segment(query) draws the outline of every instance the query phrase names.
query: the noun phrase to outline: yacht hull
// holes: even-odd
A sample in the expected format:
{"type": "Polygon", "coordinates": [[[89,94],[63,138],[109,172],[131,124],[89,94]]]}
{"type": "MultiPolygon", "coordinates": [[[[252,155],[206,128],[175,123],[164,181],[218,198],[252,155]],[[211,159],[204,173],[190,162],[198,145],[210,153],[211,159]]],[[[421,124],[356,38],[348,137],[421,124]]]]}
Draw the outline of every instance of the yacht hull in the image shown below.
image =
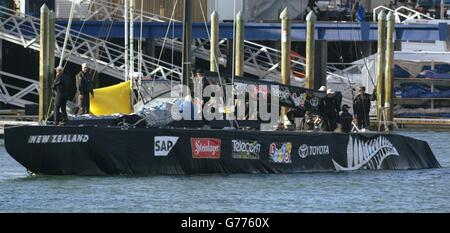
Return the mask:
{"type": "Polygon", "coordinates": [[[438,168],[440,165],[426,142],[400,135],[371,133],[358,134],[297,132],[283,131],[272,132],[235,130],[134,128],[82,126],[19,126],[5,129],[5,146],[8,153],[28,170],[34,174],[57,175],[150,175],[220,173],[284,173],[357,170],[362,169],[384,169],[393,170],[438,168]]]}

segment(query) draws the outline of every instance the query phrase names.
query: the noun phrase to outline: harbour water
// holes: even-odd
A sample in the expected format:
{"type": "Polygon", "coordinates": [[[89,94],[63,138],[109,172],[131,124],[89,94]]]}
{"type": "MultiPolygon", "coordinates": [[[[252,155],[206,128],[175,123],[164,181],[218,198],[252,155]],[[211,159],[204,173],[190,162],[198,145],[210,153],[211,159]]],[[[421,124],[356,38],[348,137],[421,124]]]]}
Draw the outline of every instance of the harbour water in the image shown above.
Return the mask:
{"type": "Polygon", "coordinates": [[[24,168],[9,156],[5,150],[3,140],[0,140],[0,212],[164,212],[450,212],[450,131],[399,131],[399,133],[427,141],[431,147],[442,167],[438,169],[395,171],[368,171],[294,174],[246,174],[224,175],[162,176],[137,177],[121,176],[99,177],[51,176],[29,176],[24,168]]]}

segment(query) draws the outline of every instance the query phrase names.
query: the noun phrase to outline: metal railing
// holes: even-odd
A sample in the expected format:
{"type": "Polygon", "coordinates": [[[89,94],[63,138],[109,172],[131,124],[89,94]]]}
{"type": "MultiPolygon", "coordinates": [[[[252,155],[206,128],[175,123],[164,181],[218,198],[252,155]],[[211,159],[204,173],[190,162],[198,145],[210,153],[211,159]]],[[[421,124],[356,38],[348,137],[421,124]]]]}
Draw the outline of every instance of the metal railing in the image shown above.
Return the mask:
{"type": "MultiPolygon", "coordinates": [[[[259,44],[249,41],[244,41],[245,65],[244,71],[260,78],[275,81],[280,81],[281,71],[280,60],[281,62],[281,51],[259,44]]],[[[123,20],[123,5],[109,2],[104,0],[90,0],[90,10],[87,19],[94,19],[114,21],[115,20],[123,20]]],[[[302,85],[303,80],[301,78],[304,68],[305,58],[292,54],[292,67],[291,80],[302,85]]],[[[209,40],[205,39],[197,39],[193,48],[193,55],[198,58],[205,60],[210,60],[210,56],[209,52],[210,44],[209,40]]],[[[135,9],[133,17],[136,21],[140,21],[141,12],[142,14],[142,18],[144,22],[150,22],[154,21],[159,22],[180,22],[166,17],[157,15],[149,12],[142,12],[139,9],[135,9]]],[[[182,42],[178,39],[159,39],[155,42],[159,46],[164,46],[165,49],[173,49],[177,51],[182,51],[182,42]]],[[[227,55],[226,57],[227,45],[227,40],[223,39],[219,43],[220,50],[219,55],[219,64],[226,65],[227,55]]]]}
{"type": "Polygon", "coordinates": [[[382,11],[386,11],[393,12],[395,18],[395,22],[397,23],[401,23],[407,20],[420,19],[433,20],[435,19],[431,17],[422,13],[409,8],[405,6],[402,6],[395,9],[393,9],[383,6],[379,6],[373,9],[373,22],[377,22],[377,15],[382,11]]]}
{"type": "MultiPolygon", "coordinates": [[[[124,64],[124,47],[72,30],[68,42],[64,59],[79,64],[87,62],[95,65],[97,71],[123,80],[124,64]]],[[[35,50],[40,50],[39,37],[40,23],[38,18],[21,14],[6,8],[0,7],[0,38],[35,50]]],[[[280,82],[281,60],[281,51],[249,41],[245,41],[244,50],[245,58],[244,63],[245,67],[244,71],[265,80],[280,82]]],[[[181,67],[157,59],[143,54],[142,70],[144,75],[156,78],[181,80],[181,67]]],[[[103,0],[89,0],[90,4],[86,20],[103,20],[110,21],[123,19],[123,5],[107,2],[103,0]]],[[[303,86],[303,72],[305,65],[305,59],[299,55],[291,54],[291,85],[303,86]]],[[[209,60],[210,40],[198,39],[195,43],[194,53],[199,59],[209,60]]],[[[55,28],[56,46],[55,56],[61,56],[66,28],[57,24],[55,28]]],[[[142,12],[143,21],[151,21],[166,22],[171,19],[146,12],[142,12]]],[[[157,43],[181,51],[182,41],[175,39],[167,39],[164,44],[162,38],[157,43]]],[[[221,65],[226,65],[226,38],[219,42],[220,51],[218,60],[221,65]]],[[[328,67],[327,75],[347,80],[343,75],[332,73],[339,70],[328,67]]],[[[133,19],[140,20],[141,12],[136,10],[133,19]]],[[[139,65],[136,58],[135,68],[139,65]]],[[[138,57],[137,51],[134,57],[138,57]]]]}
{"type": "MultiPolygon", "coordinates": [[[[279,82],[281,81],[281,51],[261,44],[245,40],[244,43],[244,72],[257,76],[261,79],[279,82]]],[[[115,20],[123,20],[123,5],[109,2],[104,0],[89,0],[91,12],[87,19],[94,19],[114,21],[115,20]]],[[[351,105],[352,101],[352,88],[355,84],[355,77],[349,72],[345,72],[328,64],[327,69],[327,78],[333,87],[341,87],[344,97],[344,102],[351,105]]],[[[291,54],[291,85],[303,86],[306,59],[298,54],[291,54]]],[[[210,60],[210,41],[206,39],[194,39],[193,52],[194,56],[206,61],[210,60]]],[[[176,20],[148,12],[142,12],[136,8],[133,15],[134,21],[140,21],[141,14],[144,22],[181,22],[176,20]]],[[[167,49],[173,49],[177,51],[182,51],[182,41],[179,39],[166,39],[156,39],[156,44],[167,49]]],[[[219,42],[219,64],[225,66],[227,62],[227,39],[221,39],[219,42]]],[[[423,18],[428,18],[424,14],[423,18]]],[[[404,8],[399,8],[399,11],[404,8]]]]}
{"type": "Polygon", "coordinates": [[[17,106],[21,107],[25,107],[25,105],[34,103],[38,97],[39,93],[39,82],[35,80],[8,73],[0,70],[0,102],[17,106]],[[16,80],[20,80],[19,82],[16,80]]]}
{"type": "MultiPolygon", "coordinates": [[[[83,4],[89,4],[87,15],[85,16],[85,20],[96,20],[101,21],[117,19],[123,19],[124,15],[124,5],[105,0],[83,0],[83,4]]],[[[147,22],[167,22],[171,20],[169,18],[148,12],[145,12],[144,19],[147,22]]],[[[136,12],[133,16],[134,20],[139,22],[140,18],[140,12],[136,12]]]]}
{"type": "MultiPolygon", "coordinates": [[[[261,79],[281,82],[281,51],[267,46],[246,40],[244,43],[244,72],[258,77],[261,79]]],[[[119,20],[123,20],[124,12],[123,4],[114,3],[104,0],[85,0],[90,3],[88,14],[86,17],[87,20],[105,20],[110,21],[119,20]]],[[[291,54],[291,83],[295,85],[303,85],[303,81],[305,66],[305,58],[297,54],[291,54]]],[[[206,39],[194,39],[193,52],[194,56],[203,60],[210,60],[210,41],[206,39]]],[[[141,15],[144,22],[181,22],[179,21],[145,11],[143,12],[136,8],[132,17],[136,21],[140,21],[141,15]]],[[[166,39],[156,39],[156,45],[160,46],[164,46],[164,49],[173,49],[177,51],[182,51],[182,41],[178,39],[166,39]]],[[[227,59],[227,39],[223,39],[219,41],[219,64],[225,66],[227,59]]],[[[331,76],[336,76],[333,72],[340,71],[329,65],[327,74],[331,76]]]]}
{"type": "MultiPolygon", "coordinates": [[[[66,49],[64,60],[68,60],[76,64],[89,63],[93,65],[98,73],[103,73],[119,79],[123,79],[124,65],[125,58],[124,55],[124,47],[81,33],[77,31],[71,30],[66,49]]],[[[0,39],[21,45],[25,48],[28,48],[39,51],[40,49],[40,19],[35,17],[19,13],[7,8],[0,7],[0,39]]],[[[162,61],[143,54],[142,70],[143,74],[152,78],[180,80],[182,75],[181,67],[162,61]]],[[[22,98],[24,93],[28,93],[33,89],[30,85],[19,93],[14,95],[10,95],[6,87],[11,89],[18,88],[9,83],[2,83],[2,97],[1,101],[7,103],[23,107],[25,104],[32,103],[22,98]]],[[[55,49],[55,57],[61,57],[66,29],[66,28],[59,25],[55,25],[55,38],[56,42],[55,49]]],[[[139,66],[137,58],[135,62],[135,67],[139,66]]],[[[135,51],[135,58],[139,54],[135,51]]],[[[9,77],[20,77],[14,75],[9,77]]]]}
{"type": "MultiPolygon", "coordinates": [[[[125,59],[124,54],[125,48],[116,44],[72,30],[71,31],[65,53],[64,60],[68,60],[77,64],[88,63],[92,64],[97,72],[106,74],[123,80],[124,64],[125,59]]],[[[0,38],[35,50],[40,50],[39,38],[40,30],[40,19],[31,16],[20,14],[4,7],[0,7],[0,38]]],[[[142,72],[149,76],[166,79],[181,79],[181,67],[159,60],[149,56],[143,55],[142,72]]],[[[55,25],[56,50],[54,55],[60,58],[66,30],[65,27],[59,25],[55,25]]],[[[138,67],[137,59],[134,67],[138,67]]],[[[139,57],[136,51],[134,56],[139,57]]]]}
{"type": "MultiPolygon", "coordinates": [[[[281,81],[281,51],[261,44],[245,40],[244,43],[244,53],[245,57],[244,64],[244,71],[249,74],[255,75],[261,79],[279,82],[281,81]]],[[[104,15],[99,19],[112,21],[117,20],[123,20],[123,4],[111,3],[105,0],[89,0],[91,12],[88,16],[89,19],[95,19],[97,14],[104,15]],[[96,9],[94,12],[92,9],[96,9]]],[[[303,86],[305,65],[306,59],[298,54],[291,54],[291,85],[303,86]]],[[[206,39],[194,39],[193,52],[194,56],[203,60],[210,60],[210,41],[206,39]]],[[[181,22],[176,20],[161,16],[148,12],[142,12],[138,9],[135,9],[133,17],[136,21],[140,21],[141,13],[143,22],[150,22],[154,21],[159,22],[181,22]]],[[[182,51],[182,41],[179,39],[166,39],[157,39],[156,44],[167,49],[173,49],[177,51],[182,51]]],[[[219,64],[225,66],[227,59],[227,39],[223,39],[219,41],[219,64]]],[[[348,80],[349,78],[344,75],[340,70],[332,66],[327,66],[327,76],[335,79],[348,80]]]]}

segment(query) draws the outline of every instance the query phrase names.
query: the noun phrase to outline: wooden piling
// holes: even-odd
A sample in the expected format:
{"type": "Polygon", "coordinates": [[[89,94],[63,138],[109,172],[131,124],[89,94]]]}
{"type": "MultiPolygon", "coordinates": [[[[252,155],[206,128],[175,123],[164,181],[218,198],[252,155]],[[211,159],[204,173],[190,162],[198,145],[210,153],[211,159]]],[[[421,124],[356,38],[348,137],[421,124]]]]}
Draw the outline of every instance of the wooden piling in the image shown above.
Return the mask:
{"type": "Polygon", "coordinates": [[[392,12],[389,12],[387,16],[387,25],[386,48],[386,55],[385,78],[385,103],[386,121],[393,122],[393,113],[392,102],[393,94],[392,96],[393,86],[393,78],[394,56],[394,41],[393,37],[395,28],[394,27],[394,16],[392,12]]]}
{"type": "Polygon", "coordinates": [[[218,25],[219,17],[217,11],[213,11],[211,15],[211,36],[210,47],[211,45],[210,54],[210,71],[213,72],[218,72],[218,67],[219,61],[218,63],[219,49],[218,45],[219,35],[219,23],[218,25]]]}
{"type": "Polygon", "coordinates": [[[306,43],[306,69],[305,88],[314,88],[314,84],[315,54],[315,36],[314,27],[316,20],[316,16],[312,10],[307,16],[306,18],[307,22],[306,43]]]}
{"type": "Polygon", "coordinates": [[[55,35],[55,27],[56,15],[55,13],[52,9],[49,14],[49,79],[50,87],[51,87],[56,74],[55,69],[56,68],[55,61],[56,40],[55,35]]]}
{"type": "MultiPolygon", "coordinates": [[[[48,7],[44,4],[40,10],[41,15],[40,18],[40,56],[39,79],[40,83],[39,102],[39,121],[44,121],[49,113],[51,99],[52,93],[51,84],[53,77],[49,76],[53,73],[50,70],[54,69],[54,67],[50,67],[51,45],[51,41],[50,16],[50,12],[48,7]]],[[[54,65],[54,58],[53,63],[54,65]]]]}
{"type": "Polygon", "coordinates": [[[377,53],[377,91],[376,89],[377,95],[377,118],[378,130],[381,126],[382,116],[382,108],[384,104],[384,81],[385,59],[385,47],[386,41],[385,43],[386,33],[386,15],[383,10],[378,16],[378,39],[377,44],[378,42],[377,53]]]}
{"type": "Polygon", "coordinates": [[[243,76],[244,74],[244,25],[244,21],[241,13],[240,10],[236,16],[236,31],[235,52],[235,75],[238,76],[243,76]]]}
{"type": "MultiPolygon", "coordinates": [[[[291,21],[290,21],[287,7],[280,13],[280,18],[282,23],[281,36],[281,83],[288,85],[290,84],[291,62],[290,56],[291,46],[291,21]]],[[[283,119],[287,112],[288,108],[286,107],[282,107],[280,113],[281,120],[283,119]]]]}

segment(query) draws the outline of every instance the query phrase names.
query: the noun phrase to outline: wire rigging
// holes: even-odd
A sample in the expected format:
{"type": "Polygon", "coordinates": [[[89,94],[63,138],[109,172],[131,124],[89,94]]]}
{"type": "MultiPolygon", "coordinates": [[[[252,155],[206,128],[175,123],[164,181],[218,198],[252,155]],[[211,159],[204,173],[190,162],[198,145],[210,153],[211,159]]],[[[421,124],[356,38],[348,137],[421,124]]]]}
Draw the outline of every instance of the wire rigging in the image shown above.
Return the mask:
{"type": "MultiPolygon", "coordinates": [[[[158,66],[161,60],[161,59],[164,49],[166,42],[168,39],[168,35],[170,31],[171,23],[172,22],[174,28],[174,18],[175,10],[177,6],[178,0],[176,0],[174,6],[172,10],[170,19],[165,35],[159,56],[157,60],[157,62],[156,66],[158,66]]],[[[152,81],[151,89],[153,90],[155,81],[156,78],[153,78],[152,81]]],[[[172,37],[172,44],[174,43],[174,39],[172,37]]],[[[172,49],[173,51],[173,48],[172,49]]]]}
{"type": "MultiPolygon", "coordinates": [[[[79,31],[78,32],[77,36],[74,42],[73,41],[73,46],[69,54],[63,67],[64,68],[65,68],[70,59],[70,57],[72,54],[74,49],[76,49],[76,46],[79,38],[87,20],[88,20],[88,16],[86,15],[83,20],[83,22],[81,26],[79,31]]],[[[88,8],[91,9],[93,4],[93,2],[90,2],[88,8]]]]}
{"type": "MultiPolygon", "coordinates": [[[[234,107],[234,72],[232,73],[231,92],[231,96],[230,101],[231,99],[232,103],[226,103],[225,96],[222,97],[221,101],[222,101],[225,112],[229,112],[229,107],[234,107]]],[[[215,63],[217,72],[218,74],[219,86],[223,88],[225,88],[225,86],[223,85],[219,67],[219,60],[215,53],[214,55],[215,63]]],[[[201,0],[199,0],[201,10],[206,30],[209,42],[210,40],[211,42],[211,38],[208,26],[206,22],[207,22],[204,12],[203,7],[201,0]]],[[[234,22],[237,22],[236,21],[236,12],[235,14],[236,8],[236,0],[234,0],[234,22]]],[[[233,61],[234,62],[234,58],[235,50],[235,46],[233,46],[233,61]]],[[[234,23],[233,38],[236,38],[234,37],[235,29],[235,23],[234,23]]],[[[234,120],[235,124],[239,127],[237,120],[234,120]]],[[[230,123],[233,128],[233,121],[230,120],[230,123]]],[[[217,45],[211,45],[211,47],[217,45]]],[[[234,67],[234,63],[233,62],[233,68],[234,67]]]]}

